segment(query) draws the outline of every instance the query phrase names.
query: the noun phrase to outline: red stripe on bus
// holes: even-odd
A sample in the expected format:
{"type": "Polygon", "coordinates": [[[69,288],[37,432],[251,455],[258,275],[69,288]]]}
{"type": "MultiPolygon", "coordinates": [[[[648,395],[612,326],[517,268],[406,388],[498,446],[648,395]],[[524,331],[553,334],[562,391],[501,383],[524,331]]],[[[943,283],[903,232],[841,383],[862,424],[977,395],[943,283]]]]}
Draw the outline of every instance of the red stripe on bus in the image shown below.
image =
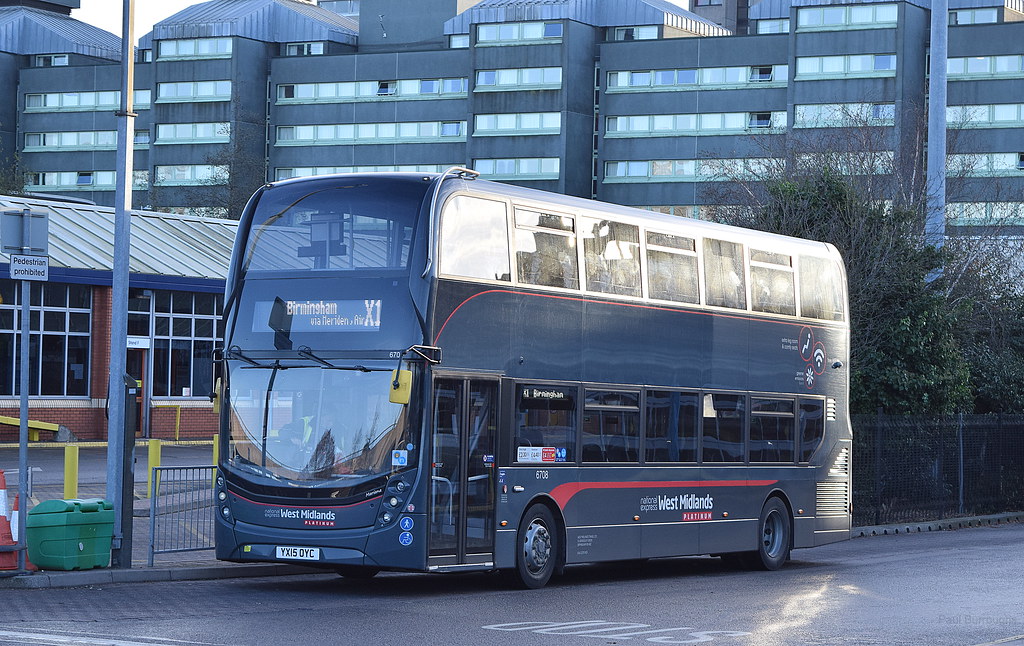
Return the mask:
{"type": "MultiPolygon", "coordinates": [[[[696,310],[687,308],[675,308],[643,304],[600,300],[596,298],[588,298],[543,294],[507,289],[496,289],[482,291],[467,298],[452,311],[440,328],[434,339],[435,346],[446,326],[461,307],[470,301],[480,296],[491,294],[504,293],[572,301],[600,303],[609,305],[678,313],[687,313],[697,315],[748,320],[750,316],[729,314],[716,312],[696,310]]],[[[811,327],[805,322],[798,322],[792,323],[776,320],[772,322],[795,327],[811,327]]],[[[816,324],[816,327],[829,327],[831,326],[816,324]]]]}
{"type": "Polygon", "coordinates": [[[564,509],[569,500],[579,492],[590,489],[630,489],[686,487],[762,487],[776,484],[778,480],[724,480],[720,481],[660,481],[638,482],[591,482],[569,483],[558,485],[551,491],[551,495],[560,508],[564,509]]]}
{"type": "Polygon", "coordinates": [[[230,494],[251,504],[269,507],[304,509],[340,509],[357,506],[375,500],[381,499],[384,495],[379,495],[362,501],[345,505],[332,505],[328,506],[314,505],[289,505],[270,503],[265,503],[252,500],[245,497],[231,490],[230,494]]]}

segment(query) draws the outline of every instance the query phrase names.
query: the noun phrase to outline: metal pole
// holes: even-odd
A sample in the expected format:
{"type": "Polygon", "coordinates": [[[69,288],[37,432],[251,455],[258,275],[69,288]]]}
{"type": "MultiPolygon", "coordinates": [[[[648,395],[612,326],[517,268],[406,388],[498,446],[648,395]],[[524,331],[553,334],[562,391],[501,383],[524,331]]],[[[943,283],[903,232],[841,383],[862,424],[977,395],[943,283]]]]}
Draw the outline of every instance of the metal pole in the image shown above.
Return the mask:
{"type": "MultiPolygon", "coordinates": [[[[29,473],[27,448],[28,444],[28,399],[29,395],[30,303],[30,280],[21,280],[20,370],[19,389],[20,422],[19,437],[19,493],[21,507],[19,513],[17,566],[19,571],[26,570],[26,551],[27,547],[26,524],[29,497],[28,492],[29,473]]],[[[24,225],[23,244],[28,245],[29,218],[25,217],[23,221],[24,225]]]]}
{"type": "Polygon", "coordinates": [[[958,467],[959,475],[958,484],[959,490],[958,511],[959,515],[964,513],[964,504],[965,500],[964,491],[964,436],[963,413],[960,413],[958,427],[958,467]]]}
{"type": "Polygon", "coordinates": [[[947,98],[948,14],[948,0],[931,0],[931,11],[928,112],[927,145],[927,212],[925,226],[925,236],[927,243],[938,249],[944,245],[946,215],[945,211],[946,195],[946,140],[947,134],[946,111],[947,98]]]}
{"type": "Polygon", "coordinates": [[[134,73],[134,35],[133,22],[134,0],[123,0],[122,31],[120,108],[118,112],[117,166],[115,196],[114,246],[112,276],[110,350],[108,393],[109,416],[107,429],[108,451],[107,478],[107,497],[115,509],[112,547],[114,567],[131,568],[131,554],[122,554],[123,541],[127,534],[127,545],[131,544],[131,523],[125,524],[122,519],[124,506],[133,504],[133,500],[124,500],[122,494],[125,478],[134,476],[124,472],[125,454],[134,449],[134,438],[129,442],[125,435],[125,393],[124,380],[127,352],[127,308],[132,190],[134,117],[133,109],[134,73]]]}

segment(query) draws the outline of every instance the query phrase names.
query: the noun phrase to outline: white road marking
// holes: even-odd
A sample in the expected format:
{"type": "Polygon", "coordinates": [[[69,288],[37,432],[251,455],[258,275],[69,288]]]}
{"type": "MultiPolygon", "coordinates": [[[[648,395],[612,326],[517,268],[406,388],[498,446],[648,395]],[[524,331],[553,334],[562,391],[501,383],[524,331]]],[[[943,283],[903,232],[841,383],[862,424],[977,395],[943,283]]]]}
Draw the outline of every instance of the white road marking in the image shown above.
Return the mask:
{"type": "MultiPolygon", "coordinates": [[[[0,630],[0,641],[13,641],[23,644],[36,644],[52,646],[171,646],[179,644],[188,644],[199,645],[200,642],[162,639],[156,639],[144,641],[135,641],[111,637],[32,632],[0,630]]],[[[215,646],[213,643],[207,646],[215,646]]]]}
{"type": "Polygon", "coordinates": [[[974,645],[977,646],[994,646],[1016,642],[1024,642],[1024,635],[1017,635],[990,642],[974,645]]]}
{"type": "Polygon", "coordinates": [[[641,637],[649,642],[677,644],[693,644],[714,641],[716,636],[727,637],[738,637],[747,636],[752,633],[738,631],[696,630],[692,627],[678,627],[655,629],[648,624],[625,622],[596,621],[552,622],[535,621],[517,622],[481,626],[485,629],[512,632],[529,632],[548,635],[611,638],[627,640],[636,637],[641,637]],[[667,635],[664,633],[681,633],[685,633],[681,635],[667,635]]]}

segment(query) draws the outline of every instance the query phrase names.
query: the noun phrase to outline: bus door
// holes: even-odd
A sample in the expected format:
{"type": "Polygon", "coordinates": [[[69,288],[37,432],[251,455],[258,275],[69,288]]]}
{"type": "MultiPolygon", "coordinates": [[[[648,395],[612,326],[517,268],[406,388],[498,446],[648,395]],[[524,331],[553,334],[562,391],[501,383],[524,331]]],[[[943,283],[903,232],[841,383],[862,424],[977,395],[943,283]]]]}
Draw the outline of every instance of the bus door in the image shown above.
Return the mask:
{"type": "Polygon", "coordinates": [[[430,518],[430,562],[435,565],[479,564],[493,561],[495,488],[495,440],[498,418],[498,380],[464,378],[438,378],[434,381],[430,518]]]}

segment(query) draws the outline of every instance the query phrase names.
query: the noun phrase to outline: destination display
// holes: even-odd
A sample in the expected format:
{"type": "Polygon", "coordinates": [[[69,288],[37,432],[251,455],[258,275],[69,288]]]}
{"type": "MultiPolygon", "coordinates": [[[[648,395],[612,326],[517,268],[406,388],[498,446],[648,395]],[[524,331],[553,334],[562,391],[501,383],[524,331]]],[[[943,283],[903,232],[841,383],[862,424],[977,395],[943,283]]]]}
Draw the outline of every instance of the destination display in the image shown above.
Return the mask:
{"type": "Polygon", "coordinates": [[[378,299],[348,300],[286,300],[278,298],[274,301],[257,301],[254,306],[253,327],[252,331],[259,333],[302,333],[363,331],[374,332],[380,330],[382,301],[378,299]]]}

